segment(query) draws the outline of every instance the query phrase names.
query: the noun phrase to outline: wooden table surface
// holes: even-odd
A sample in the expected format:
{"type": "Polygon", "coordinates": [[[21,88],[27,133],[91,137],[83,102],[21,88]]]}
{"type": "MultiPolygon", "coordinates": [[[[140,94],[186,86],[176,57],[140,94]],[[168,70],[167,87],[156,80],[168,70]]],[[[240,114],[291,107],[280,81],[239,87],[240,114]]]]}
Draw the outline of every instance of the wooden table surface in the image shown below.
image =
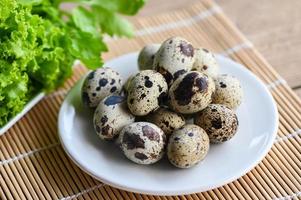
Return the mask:
{"type": "MultiPolygon", "coordinates": [[[[279,73],[297,93],[301,98],[301,10],[301,0],[291,0],[287,1],[279,0],[225,0],[215,0],[221,6],[224,11],[237,26],[255,46],[264,56],[268,61],[279,73]]],[[[146,5],[140,13],[141,16],[145,16],[170,10],[174,9],[178,9],[188,4],[196,2],[198,0],[149,0],[146,5]]]]}

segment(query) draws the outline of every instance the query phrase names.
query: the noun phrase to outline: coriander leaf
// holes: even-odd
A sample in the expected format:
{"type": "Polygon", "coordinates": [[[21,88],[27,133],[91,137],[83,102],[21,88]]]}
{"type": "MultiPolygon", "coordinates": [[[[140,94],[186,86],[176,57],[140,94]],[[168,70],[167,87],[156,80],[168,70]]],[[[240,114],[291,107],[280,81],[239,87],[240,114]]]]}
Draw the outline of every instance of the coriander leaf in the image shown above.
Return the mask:
{"type": "Polygon", "coordinates": [[[76,7],[78,8],[73,9],[72,14],[72,18],[74,23],[76,27],[80,29],[81,31],[90,33],[95,36],[99,35],[98,28],[98,27],[95,20],[94,15],[85,8],[81,7],[76,7]]]}
{"type": "Polygon", "coordinates": [[[119,12],[123,14],[130,15],[135,15],[141,8],[144,4],[145,4],[146,0],[120,0],[119,3],[120,3],[119,8],[119,12]]]}
{"type": "Polygon", "coordinates": [[[99,6],[109,11],[114,12],[118,12],[119,10],[120,5],[120,1],[118,0],[93,0],[89,2],[92,6],[95,5],[99,6]]]}
{"type": "Polygon", "coordinates": [[[100,56],[100,52],[107,51],[107,47],[106,46],[100,38],[96,38],[91,34],[87,32],[72,30],[70,30],[70,36],[71,44],[70,48],[71,52],[74,56],[78,58],[85,64],[90,67],[94,69],[101,66],[103,64],[101,59],[100,56]]]}
{"type": "Polygon", "coordinates": [[[140,8],[145,4],[146,0],[93,0],[89,2],[91,5],[95,5],[100,6],[103,8],[112,12],[117,12],[123,14],[129,15],[133,15],[137,13],[140,8]]]}
{"type": "Polygon", "coordinates": [[[111,36],[115,35],[120,36],[125,36],[129,37],[133,36],[133,26],[125,19],[116,14],[96,5],[95,4],[92,8],[99,23],[101,28],[102,32],[109,34],[111,36]]]}

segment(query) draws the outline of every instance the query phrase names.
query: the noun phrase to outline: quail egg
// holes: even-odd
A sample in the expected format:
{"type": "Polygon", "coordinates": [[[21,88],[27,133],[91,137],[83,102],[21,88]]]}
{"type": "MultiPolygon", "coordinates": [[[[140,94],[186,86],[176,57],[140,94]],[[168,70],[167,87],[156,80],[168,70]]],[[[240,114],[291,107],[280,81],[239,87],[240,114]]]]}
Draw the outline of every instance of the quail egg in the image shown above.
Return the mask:
{"type": "Polygon", "coordinates": [[[195,61],[193,65],[192,70],[198,71],[203,73],[209,76],[210,77],[214,78],[218,76],[219,69],[219,65],[218,65],[215,57],[213,53],[212,53],[206,49],[202,48],[198,49],[195,49],[195,61]]]}
{"type": "Polygon", "coordinates": [[[161,45],[159,44],[151,44],[144,46],[144,47],[140,52],[138,58],[138,62],[139,70],[142,70],[153,69],[153,63],[156,52],[157,52],[161,45]]]}
{"type": "Polygon", "coordinates": [[[195,165],[205,158],[208,152],[209,148],[209,140],[208,136],[204,130],[198,126],[191,124],[189,124],[177,130],[170,136],[169,141],[167,147],[167,155],[170,162],[175,166],[181,168],[189,168],[195,165]]]}
{"type": "Polygon", "coordinates": [[[164,153],[165,138],[165,134],[160,128],[155,125],[151,123],[145,122],[135,122],[124,127],[120,133],[118,141],[121,148],[125,156],[132,161],[139,164],[151,164],[156,162],[161,159],[164,153]]]}
{"type": "Polygon", "coordinates": [[[186,72],[191,70],[195,59],[194,53],[194,49],[190,42],[189,42],[183,38],[179,37],[172,37],[163,42],[160,48],[156,54],[154,60],[154,69],[163,75],[169,86],[176,79],[181,75],[186,72]]]}
{"type": "Polygon", "coordinates": [[[185,125],[185,119],[182,115],[169,110],[165,108],[159,108],[158,110],[153,113],[149,114],[147,117],[147,121],[148,121],[155,124],[163,130],[165,134],[171,134],[173,131],[178,129],[185,125]]]}
{"type": "Polygon", "coordinates": [[[218,76],[215,80],[215,85],[216,89],[212,97],[212,102],[216,104],[223,104],[232,109],[235,109],[241,104],[243,96],[243,92],[242,88],[238,79],[230,75],[220,75],[222,76],[218,76]]]}
{"type": "Polygon", "coordinates": [[[146,115],[152,111],[156,110],[165,100],[167,96],[167,92],[168,88],[167,84],[163,76],[159,73],[153,70],[143,70],[134,76],[131,80],[128,87],[128,92],[127,103],[130,110],[133,114],[138,116],[142,116],[146,115]]]}
{"type": "Polygon", "coordinates": [[[134,76],[135,75],[131,75],[126,81],[124,85],[123,86],[123,90],[125,94],[128,94],[128,90],[130,86],[130,83],[132,79],[134,76]]]}
{"type": "Polygon", "coordinates": [[[84,104],[92,108],[96,107],[101,100],[106,97],[113,94],[118,94],[121,92],[122,88],[122,79],[119,73],[110,68],[100,68],[98,69],[90,72],[87,76],[84,82],[82,89],[82,100],[84,104]]]}
{"type": "Polygon", "coordinates": [[[205,74],[196,71],[192,71],[185,74],[176,80],[172,85],[169,91],[169,102],[173,110],[177,112],[185,114],[189,114],[197,112],[203,109],[208,106],[211,102],[211,96],[215,89],[215,86],[213,80],[205,74]]]}
{"type": "Polygon", "coordinates": [[[214,143],[221,143],[229,140],[234,136],[237,131],[238,125],[238,120],[236,115],[234,111],[228,108],[224,105],[216,104],[211,104],[205,109],[196,115],[195,120],[195,124],[196,124],[204,129],[207,133],[211,142],[214,143]]]}
{"type": "Polygon", "coordinates": [[[113,139],[118,135],[120,131],[124,126],[134,122],[135,118],[129,111],[126,104],[126,98],[122,96],[117,96],[113,95],[111,96],[105,97],[99,104],[96,109],[94,113],[94,120],[93,118],[94,126],[95,130],[97,134],[101,139],[108,140],[113,139]]]}

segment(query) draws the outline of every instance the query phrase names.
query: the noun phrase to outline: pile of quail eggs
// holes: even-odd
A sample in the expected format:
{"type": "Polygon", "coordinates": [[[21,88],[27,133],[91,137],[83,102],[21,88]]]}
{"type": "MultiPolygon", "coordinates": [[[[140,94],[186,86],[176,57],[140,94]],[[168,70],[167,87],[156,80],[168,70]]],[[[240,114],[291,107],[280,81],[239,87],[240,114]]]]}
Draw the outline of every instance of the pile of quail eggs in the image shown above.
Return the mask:
{"type": "Polygon", "coordinates": [[[239,80],[232,76],[225,74],[219,75],[219,66],[213,53],[203,48],[194,48],[190,42],[180,37],[171,37],[161,44],[153,44],[147,45],[140,51],[138,59],[139,72],[131,76],[127,80],[123,80],[119,73],[110,68],[100,68],[88,74],[82,87],[82,100],[85,105],[91,108],[95,108],[93,122],[96,134],[103,140],[114,140],[128,159],[139,164],[149,164],[156,163],[166,154],[170,162],[175,166],[181,168],[188,168],[197,164],[205,158],[209,150],[210,143],[222,143],[231,139],[237,131],[238,120],[234,110],[241,104],[243,93],[239,80]]]}

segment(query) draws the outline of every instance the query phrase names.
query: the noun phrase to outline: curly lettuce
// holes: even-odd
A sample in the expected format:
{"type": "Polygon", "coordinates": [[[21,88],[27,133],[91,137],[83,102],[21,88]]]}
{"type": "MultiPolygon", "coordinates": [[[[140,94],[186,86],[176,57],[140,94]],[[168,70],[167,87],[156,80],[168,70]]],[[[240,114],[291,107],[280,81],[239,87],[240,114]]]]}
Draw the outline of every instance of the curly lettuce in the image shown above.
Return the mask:
{"type": "Polygon", "coordinates": [[[102,65],[101,53],[107,51],[107,47],[103,40],[103,35],[107,34],[111,36],[133,36],[133,29],[130,23],[121,16],[124,15],[135,15],[144,4],[146,0],[0,0],[0,127],[7,123],[10,119],[23,109],[26,103],[38,93],[42,91],[50,92],[62,84],[72,73],[72,65],[75,59],[78,59],[88,67],[94,69],[102,65]],[[76,3],[75,7],[68,11],[61,10],[60,7],[63,2],[71,2],[76,3]]]}

